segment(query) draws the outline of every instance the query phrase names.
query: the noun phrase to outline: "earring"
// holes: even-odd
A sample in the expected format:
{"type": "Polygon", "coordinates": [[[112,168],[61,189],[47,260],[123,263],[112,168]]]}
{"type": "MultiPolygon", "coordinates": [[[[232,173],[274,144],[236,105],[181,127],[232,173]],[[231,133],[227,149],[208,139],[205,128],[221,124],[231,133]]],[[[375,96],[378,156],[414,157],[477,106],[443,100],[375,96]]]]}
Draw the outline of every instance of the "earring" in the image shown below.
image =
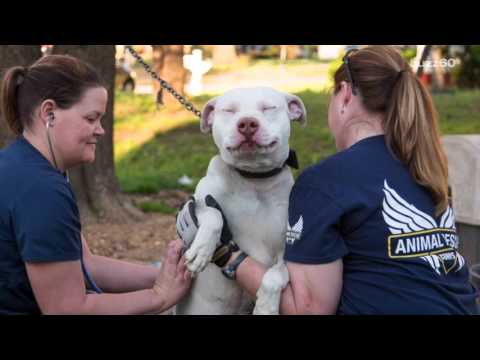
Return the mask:
{"type": "Polygon", "coordinates": [[[342,107],[341,112],[342,116],[343,115],[345,111],[345,107],[342,107]]]}

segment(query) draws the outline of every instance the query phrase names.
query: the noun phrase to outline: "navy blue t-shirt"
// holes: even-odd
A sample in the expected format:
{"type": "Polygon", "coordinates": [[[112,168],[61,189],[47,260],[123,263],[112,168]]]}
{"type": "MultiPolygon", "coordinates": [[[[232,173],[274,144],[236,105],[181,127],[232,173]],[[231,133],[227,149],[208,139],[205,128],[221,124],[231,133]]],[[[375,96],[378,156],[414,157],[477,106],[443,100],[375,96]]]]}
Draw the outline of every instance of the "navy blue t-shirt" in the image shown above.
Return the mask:
{"type": "Polygon", "coordinates": [[[40,310],[34,296],[26,271],[25,263],[57,262],[82,260],[81,227],[79,213],[75,197],[67,177],[53,168],[46,158],[27,141],[21,135],[15,142],[0,152],[0,243],[0,314],[39,314],[40,310]]]}
{"type": "Polygon", "coordinates": [[[289,208],[289,221],[286,242],[285,260],[293,262],[307,264],[324,264],[343,258],[344,269],[342,293],[338,309],[338,314],[477,314],[475,299],[478,294],[469,281],[468,268],[463,257],[459,252],[454,213],[450,207],[439,216],[435,218],[435,206],[429,191],[416,183],[406,167],[391,154],[386,145],[384,136],[374,136],[361,141],[303,172],[292,189],[289,208]]]}

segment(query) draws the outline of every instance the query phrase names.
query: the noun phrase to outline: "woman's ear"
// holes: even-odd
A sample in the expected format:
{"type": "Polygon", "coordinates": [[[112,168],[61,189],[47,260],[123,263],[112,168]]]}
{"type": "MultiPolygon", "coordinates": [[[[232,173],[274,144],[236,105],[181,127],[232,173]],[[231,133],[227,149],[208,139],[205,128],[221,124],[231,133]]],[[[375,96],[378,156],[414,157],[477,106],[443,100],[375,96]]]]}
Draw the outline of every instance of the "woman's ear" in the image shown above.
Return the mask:
{"type": "Polygon", "coordinates": [[[351,84],[345,81],[343,81],[340,83],[341,87],[339,94],[341,96],[342,102],[343,105],[346,106],[349,104],[352,99],[353,96],[351,84]]]}
{"type": "Polygon", "coordinates": [[[54,113],[57,108],[55,101],[51,100],[52,99],[47,99],[41,103],[39,110],[39,116],[41,120],[45,127],[49,122],[52,126],[53,125],[52,123],[55,119],[55,113],[54,113]]]}

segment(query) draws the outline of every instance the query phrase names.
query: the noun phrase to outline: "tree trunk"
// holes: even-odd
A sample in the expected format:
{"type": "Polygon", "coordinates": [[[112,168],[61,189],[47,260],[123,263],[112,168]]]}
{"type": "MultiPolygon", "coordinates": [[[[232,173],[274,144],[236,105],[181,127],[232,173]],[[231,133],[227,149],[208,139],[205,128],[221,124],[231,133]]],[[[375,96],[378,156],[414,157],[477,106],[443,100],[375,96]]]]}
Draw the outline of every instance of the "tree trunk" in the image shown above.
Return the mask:
{"type": "Polygon", "coordinates": [[[213,47],[213,61],[214,65],[219,65],[221,66],[234,64],[237,60],[237,56],[235,46],[233,45],[216,45],[214,46],[213,47]]]}
{"type": "Polygon", "coordinates": [[[108,95],[107,111],[102,121],[105,133],[98,145],[95,162],[77,167],[69,172],[71,182],[75,192],[82,217],[87,222],[99,219],[106,219],[110,221],[127,222],[140,217],[141,212],[135,209],[128,200],[121,195],[118,181],[115,175],[113,140],[115,65],[115,45],[55,45],[52,53],[71,55],[89,63],[95,67],[107,85],[108,95]]]}
{"type": "MultiPolygon", "coordinates": [[[[0,45],[0,74],[1,72],[0,87],[5,70],[14,66],[28,66],[32,64],[41,57],[41,49],[39,45],[0,45]]],[[[8,126],[2,118],[0,113],[0,148],[4,147],[14,139],[14,136],[8,128],[8,126]]]]}
{"type": "Polygon", "coordinates": [[[297,45],[287,45],[287,60],[293,60],[299,58],[301,54],[301,46],[297,45]]]}
{"type": "MultiPolygon", "coordinates": [[[[184,45],[152,45],[153,51],[153,68],[161,78],[169,83],[177,93],[184,95],[184,89],[187,78],[187,72],[183,65],[184,45]]],[[[163,90],[163,101],[166,106],[178,105],[177,100],[169,93],[165,90],[163,90]]],[[[157,94],[160,89],[160,85],[157,81],[153,80],[155,94],[157,94]]]]}
{"type": "Polygon", "coordinates": [[[301,46],[299,45],[280,45],[280,60],[283,62],[287,60],[293,60],[298,58],[301,54],[301,46]]]}
{"type": "Polygon", "coordinates": [[[281,62],[285,62],[287,59],[287,45],[281,45],[280,48],[280,58],[281,62]]]}

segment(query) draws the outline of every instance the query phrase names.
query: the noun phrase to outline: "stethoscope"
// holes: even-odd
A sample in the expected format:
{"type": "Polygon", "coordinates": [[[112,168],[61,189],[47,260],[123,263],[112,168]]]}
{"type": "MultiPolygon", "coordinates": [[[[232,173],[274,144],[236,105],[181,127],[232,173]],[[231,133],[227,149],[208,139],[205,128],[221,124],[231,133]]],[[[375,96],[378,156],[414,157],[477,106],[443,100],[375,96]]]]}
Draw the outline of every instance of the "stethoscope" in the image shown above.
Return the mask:
{"type": "Polygon", "coordinates": [[[58,166],[52,144],[50,133],[50,127],[51,129],[54,125],[55,116],[53,112],[50,112],[49,114],[49,118],[46,124],[46,129],[47,139],[49,147],[50,154],[54,163],[56,169],[58,170],[58,166]]]}
{"type": "MultiPolygon", "coordinates": [[[[46,125],[46,132],[49,149],[55,168],[59,171],[55,155],[53,148],[50,132],[50,128],[54,126],[55,117],[53,112],[49,112],[49,118],[46,125]]],[[[85,267],[83,260],[83,252],[81,249],[82,253],[81,260],[81,265],[84,276],[90,288],[94,290],[97,294],[101,294],[102,290],[98,287],[93,279],[85,267]]],[[[66,171],[65,176],[68,182],[69,182],[68,170],[66,171]]]]}

